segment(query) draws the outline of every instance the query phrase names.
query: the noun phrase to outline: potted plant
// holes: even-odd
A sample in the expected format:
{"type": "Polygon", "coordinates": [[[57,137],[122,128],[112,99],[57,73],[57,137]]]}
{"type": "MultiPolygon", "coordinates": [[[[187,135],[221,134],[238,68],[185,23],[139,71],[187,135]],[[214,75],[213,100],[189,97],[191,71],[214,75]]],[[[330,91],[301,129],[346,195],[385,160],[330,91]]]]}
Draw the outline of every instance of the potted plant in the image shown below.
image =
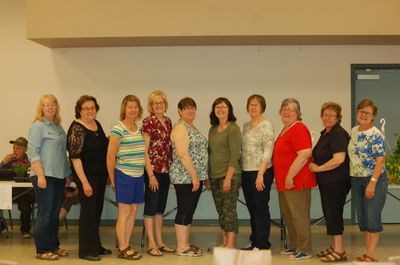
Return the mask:
{"type": "Polygon", "coordinates": [[[29,168],[29,165],[21,162],[19,163],[14,164],[14,172],[15,172],[17,177],[25,177],[27,176],[27,172],[29,168]]]}
{"type": "Polygon", "coordinates": [[[388,174],[388,176],[390,184],[393,184],[400,185],[400,134],[395,134],[399,136],[398,137],[397,141],[397,145],[391,154],[386,155],[386,163],[385,163],[388,174]]]}

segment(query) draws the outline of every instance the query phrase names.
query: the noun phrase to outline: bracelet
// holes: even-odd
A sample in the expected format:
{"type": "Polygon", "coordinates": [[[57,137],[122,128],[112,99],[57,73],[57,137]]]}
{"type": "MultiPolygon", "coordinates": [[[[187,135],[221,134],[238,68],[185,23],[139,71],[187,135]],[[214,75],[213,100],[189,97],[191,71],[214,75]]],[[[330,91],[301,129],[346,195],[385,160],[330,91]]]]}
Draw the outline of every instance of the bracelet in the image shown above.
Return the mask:
{"type": "Polygon", "coordinates": [[[379,180],[377,178],[371,177],[370,180],[372,182],[376,182],[379,180]]]}
{"type": "Polygon", "coordinates": [[[149,177],[150,178],[155,178],[155,175],[154,174],[149,177]]]}

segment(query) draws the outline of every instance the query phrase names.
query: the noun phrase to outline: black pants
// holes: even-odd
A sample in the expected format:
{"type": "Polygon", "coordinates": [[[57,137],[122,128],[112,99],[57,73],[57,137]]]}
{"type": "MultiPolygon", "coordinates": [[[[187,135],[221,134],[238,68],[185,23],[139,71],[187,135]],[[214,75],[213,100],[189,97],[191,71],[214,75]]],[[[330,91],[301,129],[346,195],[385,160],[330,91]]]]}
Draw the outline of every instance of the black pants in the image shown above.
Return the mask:
{"type": "Polygon", "coordinates": [[[243,171],[242,178],[242,187],[247,206],[250,216],[251,231],[250,240],[254,246],[260,249],[268,249],[272,246],[269,241],[270,229],[271,224],[270,219],[269,205],[271,185],[274,177],[272,168],[268,168],[264,174],[264,182],[265,188],[262,192],[257,190],[255,184],[257,176],[258,171],[243,171]]]}
{"type": "Polygon", "coordinates": [[[177,204],[177,213],[175,219],[175,224],[188,226],[192,223],[193,216],[199,200],[202,191],[203,181],[200,181],[200,186],[198,190],[192,193],[193,184],[174,184],[176,194],[177,204]]]}
{"type": "Polygon", "coordinates": [[[337,235],[342,235],[344,230],[343,217],[343,210],[345,203],[347,195],[351,187],[350,179],[349,181],[344,181],[325,184],[319,184],[319,188],[321,199],[322,208],[326,222],[327,234],[332,236],[337,235]]]}
{"type": "MultiPolygon", "coordinates": [[[[22,234],[30,232],[31,226],[31,219],[33,208],[32,210],[32,205],[36,202],[35,197],[34,191],[32,190],[23,195],[17,199],[15,200],[18,204],[18,209],[20,212],[20,230],[22,234]]],[[[28,189],[26,188],[14,188],[13,191],[13,197],[17,196],[23,192],[24,192],[28,189]]]]}
{"type": "Polygon", "coordinates": [[[153,217],[157,214],[159,215],[163,215],[166,207],[168,196],[170,183],[169,174],[167,173],[154,173],[155,176],[159,184],[158,190],[154,191],[151,190],[149,184],[150,180],[148,175],[145,171],[144,177],[145,187],[145,194],[144,217],[153,217]]]}
{"type": "Polygon", "coordinates": [[[96,256],[100,254],[101,244],[99,230],[100,221],[103,209],[106,180],[106,176],[86,176],[91,186],[93,191],[93,195],[89,197],[85,196],[82,185],[80,181],[76,181],[79,192],[81,206],[80,210],[79,229],[79,257],[82,258],[86,256],[96,256]]]}

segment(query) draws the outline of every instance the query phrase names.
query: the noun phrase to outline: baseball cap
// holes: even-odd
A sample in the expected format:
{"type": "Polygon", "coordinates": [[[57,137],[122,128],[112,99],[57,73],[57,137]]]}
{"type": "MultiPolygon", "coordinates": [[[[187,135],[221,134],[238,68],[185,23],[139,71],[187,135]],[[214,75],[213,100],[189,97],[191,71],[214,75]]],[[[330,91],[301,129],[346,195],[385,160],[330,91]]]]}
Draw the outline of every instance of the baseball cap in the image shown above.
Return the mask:
{"type": "Polygon", "coordinates": [[[14,144],[18,146],[20,146],[27,147],[28,143],[28,140],[26,138],[22,137],[18,137],[18,138],[14,140],[10,140],[9,142],[10,144],[14,144]]]}

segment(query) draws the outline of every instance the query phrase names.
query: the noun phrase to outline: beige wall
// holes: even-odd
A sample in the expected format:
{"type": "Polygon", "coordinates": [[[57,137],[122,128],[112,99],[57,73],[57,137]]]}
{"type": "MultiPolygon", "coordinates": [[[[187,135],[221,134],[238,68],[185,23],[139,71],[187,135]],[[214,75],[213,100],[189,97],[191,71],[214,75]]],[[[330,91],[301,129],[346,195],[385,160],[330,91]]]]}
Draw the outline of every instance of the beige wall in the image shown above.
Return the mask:
{"type": "MultiPolygon", "coordinates": [[[[209,126],[208,116],[212,101],[219,96],[226,96],[232,101],[240,127],[247,118],[245,110],[245,101],[251,93],[262,93],[267,99],[267,116],[273,123],[278,133],[282,127],[277,112],[282,99],[286,97],[297,97],[301,102],[304,121],[312,130],[318,131],[322,128],[319,119],[319,109],[321,104],[328,100],[338,101],[343,107],[343,126],[350,130],[350,63],[400,63],[400,46],[241,46],[163,47],[85,48],[50,49],[25,39],[26,5],[25,0],[0,0],[0,101],[0,118],[2,125],[0,132],[0,157],[11,150],[9,140],[21,135],[26,136],[30,127],[38,99],[41,94],[50,92],[56,95],[61,103],[64,129],[67,129],[74,116],[73,110],[76,99],[81,95],[86,93],[96,96],[101,106],[98,118],[107,132],[118,117],[118,111],[121,99],[128,93],[137,94],[145,105],[149,89],[160,88],[165,90],[170,101],[169,115],[174,121],[177,119],[176,104],[179,99],[185,96],[193,96],[198,103],[198,113],[196,123],[203,133],[207,134],[209,126]]],[[[208,195],[202,198],[195,218],[216,218],[215,212],[208,210],[212,200],[208,195]]],[[[317,193],[313,202],[312,216],[317,217],[321,216],[317,193]]],[[[116,218],[115,207],[106,207],[103,215],[107,219],[116,218]]],[[[274,194],[271,208],[273,219],[280,215],[274,194]]],[[[243,206],[239,206],[239,218],[248,218],[248,214],[243,206]]],[[[171,191],[171,201],[175,197],[171,191]]]]}
{"type": "Polygon", "coordinates": [[[245,100],[251,93],[262,93],[268,100],[267,114],[279,132],[281,125],[277,113],[281,100],[286,97],[296,97],[301,101],[304,120],[312,130],[319,131],[321,127],[318,116],[320,106],[324,101],[333,100],[343,105],[344,113],[343,123],[347,130],[350,126],[350,63],[400,63],[400,46],[241,46],[175,47],[78,48],[60,49],[50,49],[25,39],[25,20],[26,4],[24,0],[1,0],[0,5],[0,52],[1,56],[0,65],[1,74],[0,87],[2,92],[0,118],[3,122],[3,128],[0,133],[0,148],[2,154],[11,148],[7,141],[19,135],[26,135],[32,120],[39,96],[46,92],[54,93],[61,103],[65,129],[73,119],[73,109],[76,99],[81,95],[86,93],[96,96],[101,106],[99,118],[107,131],[118,117],[118,108],[122,97],[129,93],[137,94],[145,104],[149,89],[160,88],[166,91],[171,104],[169,115],[176,121],[176,103],[182,96],[193,96],[199,104],[197,123],[203,132],[207,133],[209,123],[208,118],[211,103],[217,96],[226,96],[232,100],[240,126],[247,118],[245,107],[245,100]]]}
{"type": "Polygon", "coordinates": [[[27,37],[50,47],[87,46],[120,46],[185,44],[189,45],[232,44],[322,44],[400,44],[400,1],[396,0],[322,0],[200,0],[153,0],[149,1],[139,0],[28,0],[28,25],[27,37]]]}

